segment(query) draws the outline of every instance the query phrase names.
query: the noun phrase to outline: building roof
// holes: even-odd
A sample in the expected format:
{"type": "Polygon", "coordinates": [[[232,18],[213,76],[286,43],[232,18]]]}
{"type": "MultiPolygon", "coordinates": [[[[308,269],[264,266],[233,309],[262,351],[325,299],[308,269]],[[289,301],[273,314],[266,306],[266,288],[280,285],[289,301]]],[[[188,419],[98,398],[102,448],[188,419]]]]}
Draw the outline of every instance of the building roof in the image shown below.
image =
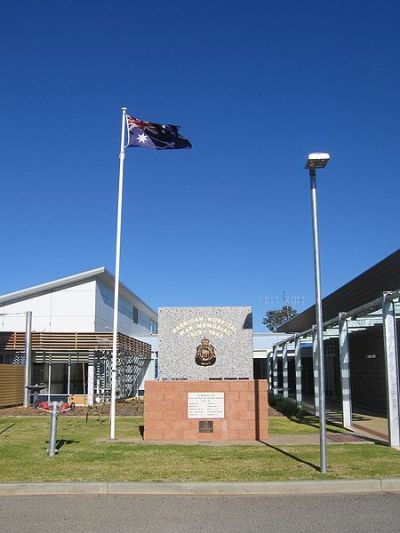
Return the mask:
{"type": "MultiPolygon", "coordinates": [[[[400,249],[393,253],[332,293],[322,300],[323,314],[323,320],[327,321],[337,316],[341,312],[349,311],[369,302],[377,298],[385,291],[394,291],[400,289],[400,249]]],[[[305,331],[311,328],[316,322],[315,304],[296,316],[278,328],[278,332],[283,332],[292,333],[305,331]]]]}
{"type": "Polygon", "coordinates": [[[262,350],[262,351],[272,349],[273,345],[285,339],[289,335],[284,333],[270,332],[253,332],[253,351],[262,350]]]}
{"type": "MultiPolygon", "coordinates": [[[[104,266],[69,276],[45,283],[33,286],[28,288],[13,292],[0,296],[0,305],[8,304],[25,299],[29,297],[36,296],[61,289],[94,279],[99,279],[108,285],[113,287],[115,282],[115,278],[104,266]]],[[[145,307],[156,316],[158,315],[154,310],[132,291],[120,282],[120,294],[129,299],[134,299],[145,307]]]]}

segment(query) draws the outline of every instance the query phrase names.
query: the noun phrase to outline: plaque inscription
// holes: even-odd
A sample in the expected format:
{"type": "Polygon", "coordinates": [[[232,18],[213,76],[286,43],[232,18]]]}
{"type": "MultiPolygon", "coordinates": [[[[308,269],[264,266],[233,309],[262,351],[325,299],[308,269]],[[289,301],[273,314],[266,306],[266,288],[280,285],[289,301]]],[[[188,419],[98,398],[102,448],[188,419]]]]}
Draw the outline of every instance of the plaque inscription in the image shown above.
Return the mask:
{"type": "Polygon", "coordinates": [[[210,418],[224,418],[224,392],[201,392],[197,393],[193,392],[188,392],[188,418],[199,418],[203,419],[210,418]]]}
{"type": "Polygon", "coordinates": [[[213,421],[199,421],[199,433],[213,433],[213,421]]]}

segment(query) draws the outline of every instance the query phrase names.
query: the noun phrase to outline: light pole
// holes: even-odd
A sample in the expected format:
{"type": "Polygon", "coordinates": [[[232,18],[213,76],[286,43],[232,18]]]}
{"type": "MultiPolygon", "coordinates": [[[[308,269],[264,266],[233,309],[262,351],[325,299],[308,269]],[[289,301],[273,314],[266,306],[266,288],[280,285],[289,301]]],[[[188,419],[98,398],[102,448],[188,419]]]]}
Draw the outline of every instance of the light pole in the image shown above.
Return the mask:
{"type": "Polygon", "coordinates": [[[323,325],[323,320],[321,294],[321,279],[320,268],[319,245],[317,204],[316,183],[316,170],[325,167],[329,161],[330,157],[328,153],[311,153],[308,157],[305,168],[309,169],[312,213],[313,233],[314,257],[315,287],[316,309],[317,341],[318,375],[319,415],[320,453],[320,469],[321,473],[327,473],[326,446],[326,426],[325,403],[325,387],[324,364],[323,325]]]}

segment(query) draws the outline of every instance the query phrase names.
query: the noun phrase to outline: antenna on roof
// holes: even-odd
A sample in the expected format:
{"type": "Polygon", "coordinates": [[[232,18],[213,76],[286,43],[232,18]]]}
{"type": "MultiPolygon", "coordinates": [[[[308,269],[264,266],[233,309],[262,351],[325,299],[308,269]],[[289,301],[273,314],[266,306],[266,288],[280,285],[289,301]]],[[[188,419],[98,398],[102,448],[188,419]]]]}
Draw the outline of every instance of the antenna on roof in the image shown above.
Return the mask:
{"type": "Polygon", "coordinates": [[[264,305],[272,305],[281,304],[284,306],[300,307],[304,306],[304,296],[300,295],[295,295],[292,297],[288,297],[284,291],[282,291],[282,297],[264,296],[260,298],[260,303],[264,305]]]}

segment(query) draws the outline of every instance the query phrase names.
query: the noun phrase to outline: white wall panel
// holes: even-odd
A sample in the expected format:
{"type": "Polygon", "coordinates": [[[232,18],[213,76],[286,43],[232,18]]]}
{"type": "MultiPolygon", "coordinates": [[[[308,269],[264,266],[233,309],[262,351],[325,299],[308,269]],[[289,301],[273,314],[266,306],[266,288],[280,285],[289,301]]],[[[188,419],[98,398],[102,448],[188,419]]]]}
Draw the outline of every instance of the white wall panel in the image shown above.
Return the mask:
{"type": "Polygon", "coordinates": [[[94,280],[89,282],[27,298],[23,300],[0,307],[0,331],[25,331],[25,318],[22,314],[32,310],[32,331],[94,331],[95,295],[96,282],[94,280]]]}
{"type": "Polygon", "coordinates": [[[94,281],[86,283],[73,287],[52,293],[52,316],[72,316],[77,315],[90,316],[94,317],[95,309],[95,301],[94,297],[95,293],[95,283],[94,281]]]}
{"type": "MultiPolygon", "coordinates": [[[[148,335],[150,331],[150,318],[156,321],[156,316],[145,310],[142,303],[133,299],[129,301],[120,295],[118,325],[118,330],[125,334],[136,337],[142,335],[148,335]],[[134,323],[132,309],[133,304],[139,311],[138,324],[134,323]]],[[[98,280],[96,294],[96,318],[95,331],[112,331],[113,327],[113,288],[98,280]]]]}

